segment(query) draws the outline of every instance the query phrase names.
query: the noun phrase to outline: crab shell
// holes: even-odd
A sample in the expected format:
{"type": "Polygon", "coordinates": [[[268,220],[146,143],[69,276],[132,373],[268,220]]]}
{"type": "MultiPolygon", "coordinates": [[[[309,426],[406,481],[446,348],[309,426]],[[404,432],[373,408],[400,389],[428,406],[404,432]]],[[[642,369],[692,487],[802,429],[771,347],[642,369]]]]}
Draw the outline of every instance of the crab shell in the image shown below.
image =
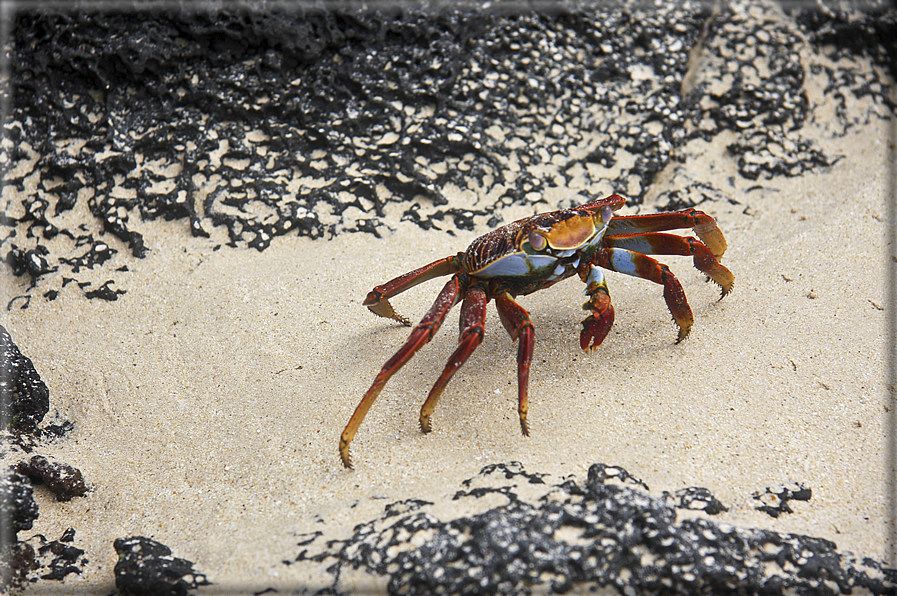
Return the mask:
{"type": "Polygon", "coordinates": [[[615,210],[623,206],[624,199],[615,197],[564,210],[524,218],[497,229],[475,240],[460,257],[462,269],[473,277],[486,280],[499,279],[516,295],[525,295],[574,275],[582,258],[588,260],[599,247],[615,210]]]}

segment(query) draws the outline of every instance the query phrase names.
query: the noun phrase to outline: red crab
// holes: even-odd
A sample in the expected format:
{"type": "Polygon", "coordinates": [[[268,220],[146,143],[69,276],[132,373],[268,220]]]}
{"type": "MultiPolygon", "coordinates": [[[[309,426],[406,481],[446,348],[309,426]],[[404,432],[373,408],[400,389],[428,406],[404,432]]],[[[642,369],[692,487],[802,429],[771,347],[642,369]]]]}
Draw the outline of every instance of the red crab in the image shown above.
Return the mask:
{"type": "Polygon", "coordinates": [[[602,268],[638,277],[663,285],[663,297],[679,329],[676,344],[687,337],[694,321],[682,287],[669,268],[647,254],[693,256],[694,266],[721,287],[720,301],[733,289],[734,275],[718,262],[728,246],[713,217],[694,209],[666,213],[612,217],[626,201],[617,194],[576,207],[527,217],[489,232],[473,241],[466,251],[439,260],[375,287],[363,302],[373,313],[411,326],[408,320],[395,312],[389,299],[419,284],[439,276],[452,276],[403,346],[386,362],[356,409],[341,436],[339,450],[344,467],[352,468],[349,446],[366,413],[390,377],[435,335],[450,309],[462,300],[459,343],[420,411],[420,428],[426,433],[431,431],[430,418],[447,383],[482,341],[487,303],[494,299],[501,322],[514,341],[518,341],[518,410],[522,433],[527,436],[528,379],[534,344],[534,329],[529,315],[513,298],[542,290],[576,274],[586,285],[587,302],[582,307],[591,314],[583,321],[580,342],[582,350],[593,350],[601,344],[613,324],[614,313],[602,268]],[[658,232],[691,227],[699,239],[658,232]]]}

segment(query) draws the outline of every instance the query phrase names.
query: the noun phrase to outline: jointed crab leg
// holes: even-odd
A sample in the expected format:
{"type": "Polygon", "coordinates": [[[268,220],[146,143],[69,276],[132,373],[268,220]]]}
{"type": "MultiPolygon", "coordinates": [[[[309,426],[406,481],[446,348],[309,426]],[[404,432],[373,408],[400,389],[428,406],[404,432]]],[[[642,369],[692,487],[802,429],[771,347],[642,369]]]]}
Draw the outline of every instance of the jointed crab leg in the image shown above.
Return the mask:
{"type": "Polygon", "coordinates": [[[349,451],[349,445],[369,409],[390,377],[397,371],[424,345],[429,342],[441,325],[450,309],[455,305],[461,293],[461,284],[458,276],[454,276],[444,287],[432,306],[397,353],[386,362],[358,406],[341,435],[339,449],[343,465],[347,468],[352,469],[349,451]]]}
{"type": "Polygon", "coordinates": [[[430,433],[430,418],[445,387],[455,373],[466,361],[483,339],[486,314],[487,297],[482,288],[475,287],[469,289],[463,302],[460,317],[460,329],[459,344],[446,365],[442,373],[431,390],[426,401],[422,407],[420,415],[420,425],[422,432],[430,433]]]}
{"type": "Polygon", "coordinates": [[[717,259],[703,243],[693,238],[661,233],[615,235],[604,238],[608,247],[619,248],[640,253],[665,255],[694,256],[694,266],[720,286],[722,290],[720,300],[730,292],[734,285],[734,276],[728,269],[719,263],[717,259]]]}
{"type": "Polygon", "coordinates": [[[495,300],[500,319],[513,341],[518,341],[518,412],[523,436],[529,436],[529,431],[527,419],[528,405],[528,380],[534,345],[534,327],[527,311],[514,301],[510,294],[505,293],[498,296],[495,300]]]}
{"type": "Polygon", "coordinates": [[[663,285],[664,291],[663,295],[667,305],[679,329],[676,343],[683,341],[688,335],[693,324],[693,316],[680,283],[667,266],[646,255],[621,248],[608,248],[599,250],[596,256],[598,265],[603,268],[645,279],[663,285]]]}
{"type": "Polygon", "coordinates": [[[654,232],[686,228],[692,228],[703,243],[717,259],[723,256],[727,248],[726,240],[713,218],[701,211],[694,209],[687,209],[680,212],[664,213],[641,215],[615,216],[610,223],[605,238],[612,235],[654,232]]]}
{"type": "Polygon", "coordinates": [[[403,316],[396,313],[388,299],[430,279],[455,273],[461,270],[457,255],[438,260],[420,268],[402,275],[373,289],[367,296],[363,305],[368,307],[371,311],[379,316],[393,319],[409,327],[411,322],[403,316]]]}

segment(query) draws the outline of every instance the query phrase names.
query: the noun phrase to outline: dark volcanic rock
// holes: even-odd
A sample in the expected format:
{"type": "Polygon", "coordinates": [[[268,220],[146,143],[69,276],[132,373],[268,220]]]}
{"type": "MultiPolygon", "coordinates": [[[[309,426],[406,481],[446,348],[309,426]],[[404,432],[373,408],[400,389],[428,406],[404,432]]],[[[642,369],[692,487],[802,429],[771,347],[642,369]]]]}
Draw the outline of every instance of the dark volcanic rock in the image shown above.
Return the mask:
{"type": "Polygon", "coordinates": [[[115,539],[114,547],[119,557],[114,569],[117,587],[122,596],[185,596],[189,590],[205,585],[210,585],[205,576],[195,571],[192,562],[171,556],[171,550],[164,545],[151,539],[139,536],[115,539]]]}
{"type": "MultiPolygon", "coordinates": [[[[838,101],[833,135],[892,110],[884,69],[862,69],[853,57],[893,67],[894,11],[881,2],[850,9],[819,5],[787,12],[774,2],[727,2],[714,11],[708,3],[556,2],[547,11],[510,3],[425,3],[415,6],[345,3],[296,3],[286,10],[262,1],[256,11],[231,9],[210,1],[183,12],[19,10],[11,27],[11,121],[6,131],[7,183],[16,187],[15,207],[0,219],[0,249],[14,274],[39,278],[46,299],[57,297],[63,279],[94,268],[117,269],[126,251],[140,258],[149,252],[138,221],[184,219],[194,236],[215,236],[234,246],[265,249],[276,235],[295,234],[317,239],[357,231],[381,236],[403,219],[429,229],[450,230],[499,225],[511,208],[536,211],[568,206],[578,189],[592,197],[611,189],[640,204],[663,172],[675,172],[675,184],[659,188],[661,203],[673,209],[731,197],[717,183],[681,174],[679,165],[702,153],[714,138],[727,139],[726,151],[741,179],[762,181],[824,170],[840,158],[823,150],[807,128],[820,108],[809,100],[810,77],[824,76],[824,101],[838,101]],[[67,228],[59,217],[79,205],[98,225],[67,228]],[[570,197],[548,200],[559,189],[571,189],[570,197]],[[27,191],[25,180],[33,177],[40,192],[27,191]],[[857,108],[857,99],[870,99],[872,107],[857,108]]],[[[119,275],[83,292],[88,298],[115,300],[125,284],[119,275]]]]}
{"type": "Polygon", "coordinates": [[[82,558],[85,551],[71,544],[74,540],[75,532],[74,528],[68,528],[58,540],[47,542],[42,535],[37,537],[41,543],[37,550],[40,557],[45,561],[49,558],[48,562],[42,564],[41,567],[50,570],[39,577],[45,580],[62,581],[68,574],[81,574],[81,567],[88,562],[82,558]]]}
{"type": "Polygon", "coordinates": [[[28,478],[12,470],[7,470],[0,480],[0,517],[2,521],[4,532],[3,541],[5,545],[7,540],[12,540],[19,531],[31,529],[34,521],[38,516],[38,507],[33,497],[33,490],[28,478]],[[4,531],[9,530],[9,535],[4,531]]]}
{"type": "Polygon", "coordinates": [[[809,501],[812,497],[812,490],[801,483],[794,483],[786,485],[782,485],[774,487],[767,487],[762,491],[758,491],[752,494],[752,498],[762,503],[756,509],[776,518],[783,514],[793,513],[794,511],[789,504],[790,501],[809,501]]]}
{"type": "Polygon", "coordinates": [[[80,471],[68,464],[60,462],[52,462],[40,455],[35,455],[27,462],[20,462],[15,469],[20,473],[28,476],[34,484],[45,484],[55,495],[57,501],[67,501],[76,496],[83,496],[88,490],[80,471]]]}
{"type": "Polygon", "coordinates": [[[388,505],[382,517],[356,526],[349,539],[317,545],[320,532],[301,535],[299,556],[289,563],[335,561],[328,569],[334,578],[328,593],[339,593],[342,572],[357,568],[389,579],[389,594],[526,594],[612,587],[623,593],[660,595],[687,594],[850,594],[862,589],[874,594],[896,594],[897,572],[869,558],[860,560],[839,550],[834,542],[809,536],[738,527],[699,517],[678,520],[676,509],[667,502],[679,499],[681,508],[704,509],[706,514],[720,514],[723,505],[705,489],[692,489],[660,499],[649,494],[646,485],[619,467],[593,464],[584,483],[571,478],[531,496],[541,478],[523,471],[519,463],[486,466],[478,476],[463,484],[467,488],[475,480],[477,489],[457,492],[455,499],[476,499],[470,503],[476,510],[480,498],[502,494],[508,502],[465,517],[442,521],[426,510],[430,503],[411,499],[388,505]]]}
{"type": "Polygon", "coordinates": [[[34,548],[29,543],[20,541],[5,546],[0,554],[0,590],[4,590],[11,586],[22,587],[28,580],[29,574],[40,567],[34,548]]]}
{"type": "MultiPolygon", "coordinates": [[[[42,534],[36,534],[26,540],[19,540],[4,545],[0,555],[0,591],[12,587],[21,588],[27,584],[36,582],[40,579],[51,581],[61,581],[70,574],[80,574],[82,569],[88,562],[83,556],[85,551],[73,545],[75,534],[74,528],[68,528],[58,540],[48,541],[42,534]]],[[[28,527],[23,529],[30,529],[30,521],[28,527]]],[[[36,518],[36,505],[34,514],[36,518]]]]}
{"type": "Polygon", "coordinates": [[[33,432],[49,410],[49,391],[35,369],[30,359],[23,355],[13,341],[7,330],[0,325],[0,419],[5,420],[9,429],[28,432],[33,432]]]}

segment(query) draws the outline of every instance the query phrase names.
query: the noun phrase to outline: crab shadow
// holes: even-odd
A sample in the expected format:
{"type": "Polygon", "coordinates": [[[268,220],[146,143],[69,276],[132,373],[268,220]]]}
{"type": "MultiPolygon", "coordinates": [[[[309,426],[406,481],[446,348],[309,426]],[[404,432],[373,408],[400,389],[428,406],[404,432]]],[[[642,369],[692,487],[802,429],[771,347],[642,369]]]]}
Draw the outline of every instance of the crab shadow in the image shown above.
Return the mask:
{"type": "MultiPolygon", "coordinates": [[[[676,328],[670,319],[661,295],[633,285],[621,288],[617,309],[617,321],[603,344],[590,353],[580,349],[579,333],[585,313],[581,310],[582,297],[579,290],[551,288],[539,295],[523,297],[519,301],[530,312],[535,328],[535,348],[530,374],[530,396],[551,377],[552,382],[574,375],[579,380],[584,374],[599,383],[605,369],[641,365],[671,350],[680,350],[683,344],[675,344],[676,328]],[[576,371],[570,370],[572,363],[578,363],[576,371]]],[[[494,307],[489,305],[483,341],[454,376],[446,389],[439,407],[450,407],[451,398],[464,388],[486,395],[500,393],[502,400],[517,399],[517,345],[510,338],[500,322],[494,307]]],[[[428,305],[419,295],[414,305],[396,303],[396,307],[413,320],[410,327],[371,314],[369,322],[344,337],[341,348],[358,365],[353,373],[367,378],[361,384],[368,386],[390,357],[401,348],[428,305]]],[[[396,371],[385,387],[381,396],[397,393],[408,393],[402,400],[419,408],[457,347],[459,307],[455,306],[431,340],[421,347],[406,364],[396,371]]],[[[695,295],[694,309],[696,317],[714,308],[715,302],[705,302],[706,291],[695,295]]],[[[481,402],[476,409],[488,407],[481,402]]]]}

